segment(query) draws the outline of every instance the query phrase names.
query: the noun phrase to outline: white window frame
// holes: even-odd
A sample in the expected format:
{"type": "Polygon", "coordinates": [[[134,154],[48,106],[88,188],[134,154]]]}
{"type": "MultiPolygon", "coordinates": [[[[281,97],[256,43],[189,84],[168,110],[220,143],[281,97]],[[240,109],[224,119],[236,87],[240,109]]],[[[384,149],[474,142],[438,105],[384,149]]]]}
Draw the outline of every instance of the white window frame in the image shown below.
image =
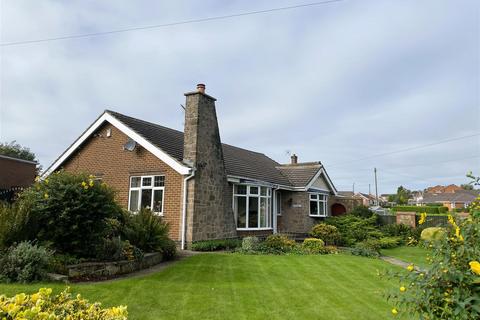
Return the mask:
{"type": "Polygon", "coordinates": [[[309,193],[309,216],[312,217],[327,217],[327,211],[328,205],[327,207],[328,199],[328,195],[327,195],[323,193],[309,193]],[[311,202],[314,201],[317,203],[317,212],[312,214],[311,209],[310,202],[311,202]],[[320,205],[322,205],[324,210],[324,214],[320,214],[320,205]],[[312,197],[316,197],[316,199],[314,198],[312,197]]]}
{"type": "Polygon", "coordinates": [[[275,198],[276,204],[275,208],[276,210],[276,214],[277,216],[281,216],[282,214],[282,199],[281,192],[277,191],[276,192],[275,198]]]}
{"type": "MultiPolygon", "coordinates": [[[[154,213],[163,217],[164,213],[165,189],[165,175],[136,175],[130,177],[129,182],[128,205],[128,210],[130,210],[131,200],[131,191],[139,191],[137,203],[137,208],[140,209],[142,194],[142,190],[152,190],[150,209],[154,213]],[[154,194],[156,190],[162,190],[162,203],[161,212],[153,211],[154,194]],[[164,177],[164,185],[157,187],[154,186],[155,177],[160,177],[158,176],[164,177]],[[132,187],[132,182],[133,178],[140,178],[140,187],[132,187]],[[151,186],[143,186],[143,180],[147,178],[151,178],[151,186]]],[[[137,210],[133,212],[138,212],[137,210]]]]}
{"type": "Polygon", "coordinates": [[[239,228],[237,225],[237,230],[241,231],[254,230],[272,230],[273,221],[272,198],[272,188],[260,185],[248,184],[234,184],[233,187],[233,204],[232,202],[235,218],[236,225],[238,221],[238,213],[236,203],[236,197],[246,197],[246,217],[245,227],[239,228]],[[250,204],[249,197],[254,197],[258,199],[258,211],[257,227],[249,227],[249,208],[250,204]],[[260,212],[261,198],[266,198],[266,209],[267,213],[266,218],[266,223],[267,227],[258,227],[260,224],[261,216],[260,212]],[[238,186],[246,186],[246,194],[237,194],[236,191],[238,186]],[[253,195],[250,191],[250,187],[258,188],[258,193],[253,195]],[[261,189],[262,187],[267,189],[266,195],[261,195],[261,189]]]}

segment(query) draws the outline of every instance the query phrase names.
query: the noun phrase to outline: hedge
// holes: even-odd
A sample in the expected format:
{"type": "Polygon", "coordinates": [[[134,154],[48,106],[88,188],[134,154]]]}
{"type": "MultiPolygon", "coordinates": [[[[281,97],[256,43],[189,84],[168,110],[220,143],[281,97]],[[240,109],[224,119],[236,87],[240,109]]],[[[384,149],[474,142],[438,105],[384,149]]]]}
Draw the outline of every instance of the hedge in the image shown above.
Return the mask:
{"type": "Polygon", "coordinates": [[[425,212],[428,214],[440,214],[448,212],[448,208],[443,206],[434,206],[436,207],[428,206],[397,206],[392,208],[392,210],[396,212],[400,211],[405,212],[414,212],[421,213],[425,212]]]}

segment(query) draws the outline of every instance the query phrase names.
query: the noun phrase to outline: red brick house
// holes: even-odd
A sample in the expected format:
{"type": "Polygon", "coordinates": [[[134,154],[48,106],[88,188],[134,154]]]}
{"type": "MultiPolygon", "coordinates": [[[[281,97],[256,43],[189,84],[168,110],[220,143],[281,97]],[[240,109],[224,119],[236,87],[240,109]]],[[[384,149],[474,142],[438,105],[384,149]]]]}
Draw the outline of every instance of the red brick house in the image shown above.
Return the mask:
{"type": "Polygon", "coordinates": [[[290,164],[279,164],[264,154],[221,143],[216,114],[215,103],[216,99],[206,94],[204,85],[197,85],[197,91],[186,93],[185,120],[184,133],[145,121],[107,110],[46,170],[45,175],[61,169],[73,172],[86,172],[95,176],[116,189],[118,201],[134,213],[142,207],[149,207],[171,225],[170,236],[184,247],[193,241],[237,237],[249,234],[265,235],[278,232],[307,233],[313,225],[330,214],[332,205],[341,213],[345,211],[341,199],[336,199],[337,192],[324,167],[320,162],[298,163],[295,154],[290,164]]]}

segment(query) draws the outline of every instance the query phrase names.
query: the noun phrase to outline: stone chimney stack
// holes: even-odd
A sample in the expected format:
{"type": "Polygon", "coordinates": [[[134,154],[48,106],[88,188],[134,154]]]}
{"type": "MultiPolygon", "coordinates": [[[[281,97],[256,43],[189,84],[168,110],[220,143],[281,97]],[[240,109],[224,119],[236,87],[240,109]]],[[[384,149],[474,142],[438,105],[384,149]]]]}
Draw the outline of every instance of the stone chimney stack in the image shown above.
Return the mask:
{"type": "Polygon", "coordinates": [[[291,157],[291,164],[297,164],[298,162],[298,158],[296,154],[293,154],[291,157]]]}
{"type": "Polygon", "coordinates": [[[195,175],[193,179],[189,180],[187,190],[188,194],[186,240],[188,242],[218,238],[227,238],[234,237],[236,233],[235,221],[232,209],[231,197],[227,191],[229,187],[224,162],[223,151],[220,137],[215,104],[216,99],[206,94],[204,84],[197,84],[197,90],[186,94],[183,162],[195,168],[195,175]]]}

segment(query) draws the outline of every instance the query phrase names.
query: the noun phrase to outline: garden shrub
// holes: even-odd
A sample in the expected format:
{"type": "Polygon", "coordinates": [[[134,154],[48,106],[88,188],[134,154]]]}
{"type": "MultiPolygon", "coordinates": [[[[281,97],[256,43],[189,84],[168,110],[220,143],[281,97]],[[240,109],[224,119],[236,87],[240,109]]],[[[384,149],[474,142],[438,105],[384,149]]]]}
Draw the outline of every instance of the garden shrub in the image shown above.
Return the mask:
{"type": "Polygon", "coordinates": [[[143,208],[137,213],[132,213],[125,210],[124,215],[125,225],[122,231],[123,237],[129,241],[133,245],[146,252],[161,251],[168,240],[169,225],[163,221],[161,217],[154,214],[151,210],[143,208]]]}
{"type": "Polygon", "coordinates": [[[377,251],[381,249],[394,248],[400,246],[402,243],[402,238],[398,237],[382,237],[382,238],[375,239],[377,238],[371,238],[367,239],[362,242],[361,243],[368,247],[369,247],[377,251]]]}
{"type": "Polygon", "coordinates": [[[258,238],[259,237],[251,236],[250,237],[246,237],[242,239],[242,247],[241,247],[243,251],[255,251],[258,247],[260,242],[258,238]]]}
{"type": "Polygon", "coordinates": [[[303,241],[302,245],[302,249],[308,253],[313,254],[318,254],[323,253],[324,249],[324,241],[320,239],[314,238],[307,238],[303,241]]]}
{"type": "Polygon", "coordinates": [[[381,230],[385,235],[393,237],[401,237],[405,239],[406,239],[414,234],[414,231],[412,227],[404,224],[388,224],[381,227],[381,230]]]}
{"type": "Polygon", "coordinates": [[[364,218],[351,215],[347,214],[342,216],[334,217],[329,217],[325,220],[327,224],[335,226],[341,234],[340,244],[348,246],[353,246],[355,243],[360,242],[368,238],[374,237],[378,238],[384,235],[378,230],[376,225],[377,219],[376,213],[369,218],[364,218]]]}
{"type": "Polygon", "coordinates": [[[288,252],[293,249],[296,245],[295,241],[291,239],[289,239],[286,235],[278,234],[274,234],[269,236],[268,236],[264,243],[263,244],[266,251],[273,253],[284,253],[288,252]]]}
{"type": "Polygon", "coordinates": [[[73,297],[68,288],[57,295],[52,295],[52,289],[48,288],[42,288],[36,293],[29,295],[22,293],[16,295],[12,297],[8,297],[5,295],[0,295],[0,319],[10,320],[17,319],[43,319],[56,320],[71,319],[94,320],[126,320],[128,316],[127,307],[123,306],[107,308],[102,308],[100,303],[90,303],[79,295],[73,297]]]}
{"type": "Polygon", "coordinates": [[[340,232],[338,230],[335,226],[324,223],[319,223],[312,228],[309,234],[311,237],[323,240],[325,244],[330,245],[334,245],[339,243],[341,238],[340,232]]]}
{"type": "Polygon", "coordinates": [[[11,246],[0,257],[0,281],[7,282],[17,282],[26,283],[36,281],[45,280],[47,272],[49,268],[52,256],[52,252],[44,247],[33,244],[30,242],[20,242],[19,244],[11,246]]]}
{"type": "Polygon", "coordinates": [[[10,204],[0,202],[0,250],[5,249],[15,243],[28,240],[33,240],[35,235],[34,233],[35,227],[32,228],[33,222],[29,213],[28,207],[24,204],[22,205],[18,203],[10,204]]]}
{"type": "Polygon", "coordinates": [[[171,260],[175,258],[177,254],[177,247],[176,242],[170,239],[167,239],[163,244],[161,251],[163,255],[163,260],[171,260]]]}
{"type": "Polygon", "coordinates": [[[360,242],[355,244],[351,251],[351,254],[354,255],[368,257],[375,257],[375,258],[380,256],[378,249],[372,242],[364,241],[365,242],[360,242]]]}
{"type": "Polygon", "coordinates": [[[439,227],[431,227],[429,228],[425,228],[421,233],[421,240],[428,241],[435,241],[440,240],[446,236],[446,233],[445,228],[439,227]]]}
{"type": "Polygon", "coordinates": [[[212,240],[198,241],[193,243],[192,246],[192,250],[197,251],[207,251],[228,250],[232,250],[242,246],[242,241],[238,239],[219,239],[217,240],[212,240]]]}
{"type": "Polygon", "coordinates": [[[371,217],[374,213],[373,211],[369,210],[369,208],[367,206],[361,205],[356,207],[348,214],[350,214],[354,216],[365,218],[367,218],[371,217]]]}
{"type": "Polygon", "coordinates": [[[69,265],[73,265],[85,262],[85,260],[81,258],[78,258],[74,256],[66,254],[54,254],[52,258],[50,263],[51,269],[54,273],[61,274],[65,275],[68,274],[68,270],[67,266],[69,265]]]}
{"type": "Polygon", "coordinates": [[[428,231],[429,227],[422,232],[422,238],[436,239],[425,243],[430,252],[428,259],[430,263],[426,271],[416,272],[413,264],[406,269],[410,272],[392,272],[386,273],[391,277],[400,282],[400,291],[398,287],[388,293],[388,299],[395,305],[391,312],[395,314],[405,314],[423,319],[480,319],[480,206],[480,197],[472,204],[470,217],[461,221],[449,216],[449,227],[442,229],[428,231]],[[423,233],[431,232],[433,234],[423,238],[423,233]]]}
{"type": "Polygon", "coordinates": [[[30,217],[35,217],[35,224],[28,225],[40,242],[49,242],[56,252],[73,254],[82,257],[90,257],[95,255],[95,249],[108,234],[108,219],[121,219],[122,208],[114,201],[114,191],[105,184],[94,181],[94,177],[83,174],[76,175],[64,172],[58,172],[51,175],[45,180],[36,182],[34,186],[21,193],[18,200],[20,205],[28,205],[30,217]]]}

